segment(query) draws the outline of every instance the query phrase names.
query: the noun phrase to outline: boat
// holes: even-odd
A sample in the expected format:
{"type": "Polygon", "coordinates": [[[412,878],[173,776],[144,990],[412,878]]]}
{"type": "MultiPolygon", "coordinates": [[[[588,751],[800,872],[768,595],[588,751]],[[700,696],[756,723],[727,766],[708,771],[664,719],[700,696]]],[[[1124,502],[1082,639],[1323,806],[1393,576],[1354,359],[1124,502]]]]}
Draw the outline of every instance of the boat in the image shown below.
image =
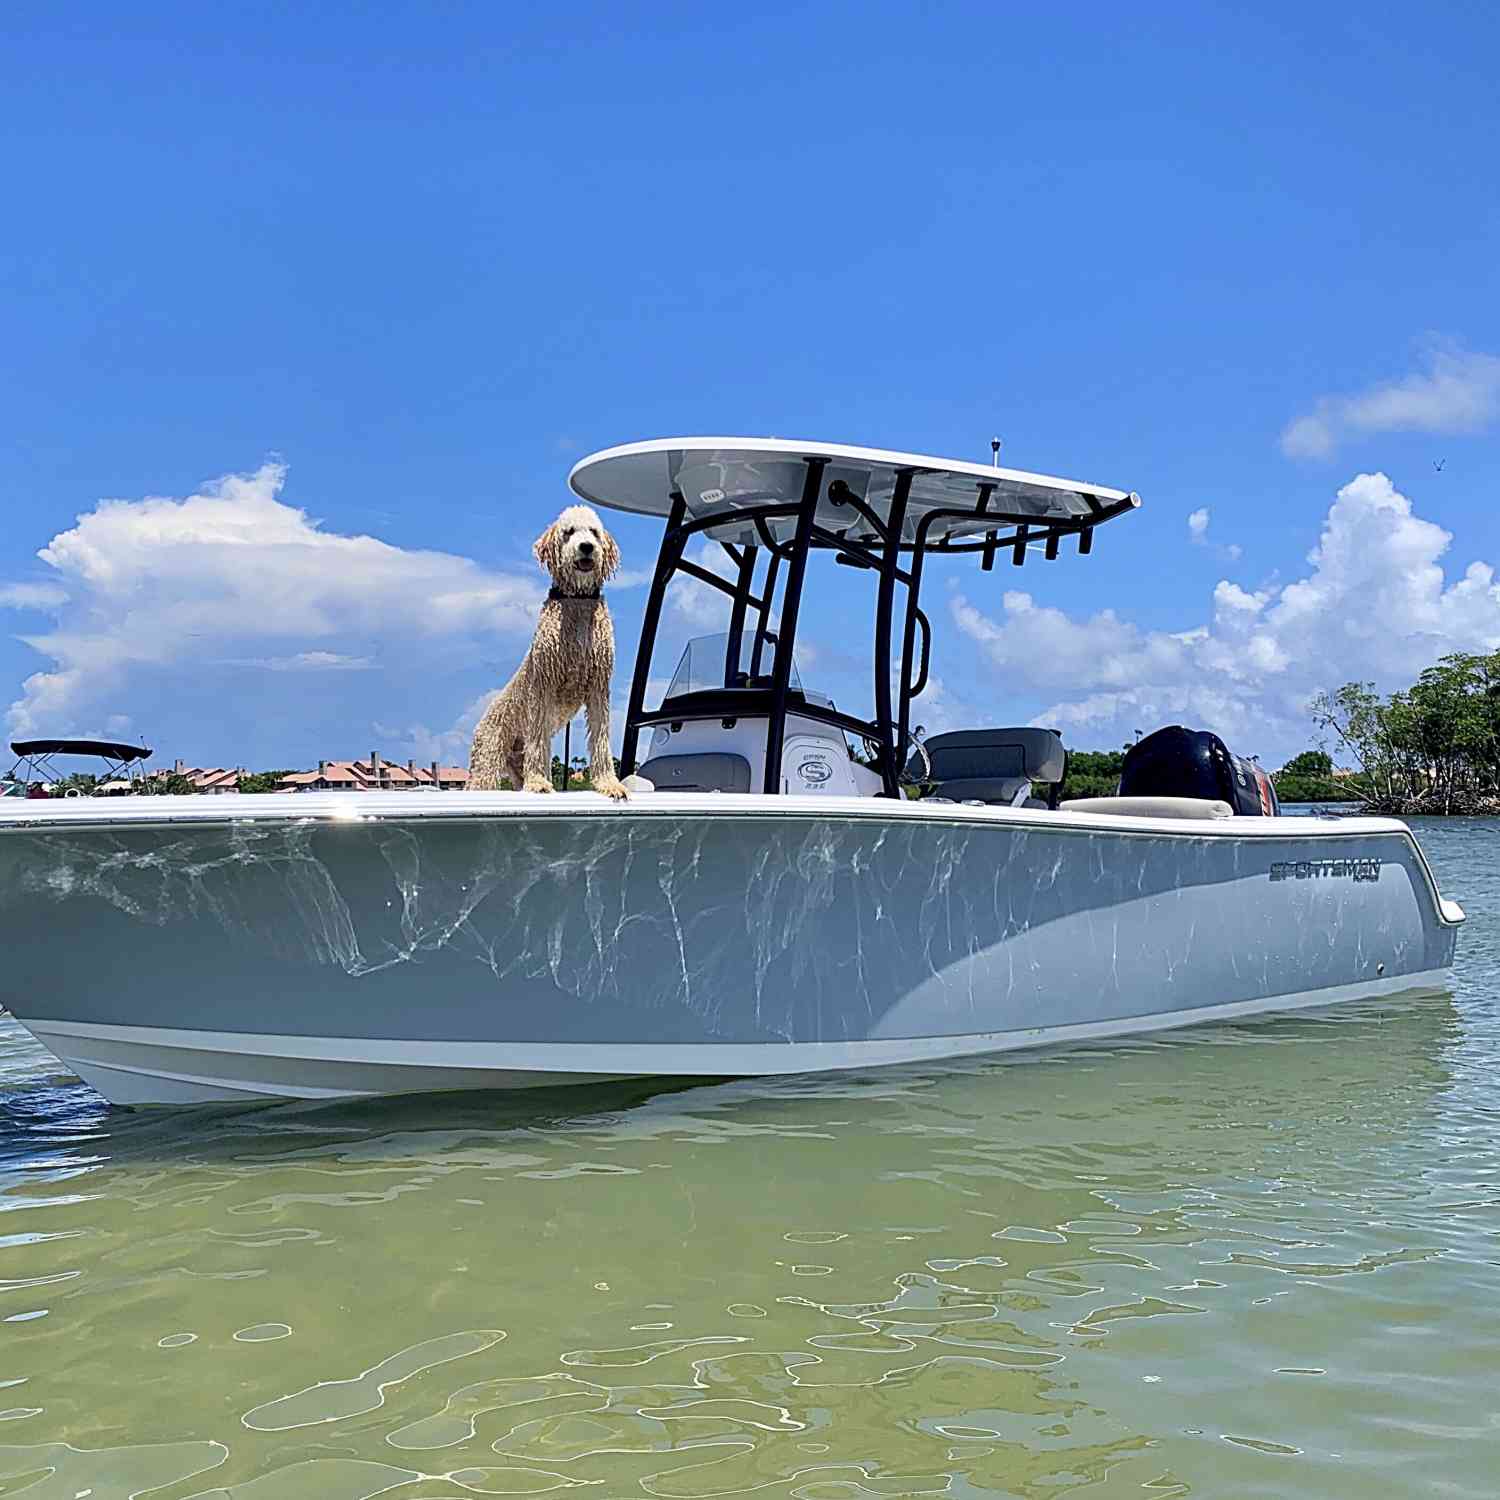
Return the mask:
{"type": "Polygon", "coordinates": [[[0,776],[0,796],[39,800],[54,797],[111,796],[137,793],[142,790],[141,767],[153,752],[148,747],[121,742],[92,739],[52,738],[13,741],[10,748],[17,758],[10,770],[0,776]],[[99,759],[106,765],[103,777],[93,777],[91,790],[66,785],[70,775],[56,764],[57,757],[99,759]]]}
{"type": "Polygon", "coordinates": [[[623,803],[589,793],[311,794],[0,803],[0,906],[8,937],[0,996],[26,1030],[111,1101],[122,1105],[548,1085],[616,1077],[718,1078],[913,1064],[1444,988],[1463,911],[1442,896],[1410,830],[1396,819],[1265,816],[1275,805],[1209,795],[1185,772],[1140,794],[1059,802],[1064,746],[1050,729],[979,726],[926,737],[919,722],[933,638],[920,598],[925,564],[940,557],[992,569],[1091,553],[1097,530],[1135,512],[1136,494],[1090,483],[916,454],[824,443],[705,436],[628,444],[583,458],[568,478],[581,500],[663,522],[622,728],[623,803]],[[831,561],[869,575],[874,620],[868,717],[804,686],[794,660],[808,568],[831,561]],[[689,646],[660,702],[651,687],[668,585],[687,578],[726,596],[728,631],[689,646]]]}

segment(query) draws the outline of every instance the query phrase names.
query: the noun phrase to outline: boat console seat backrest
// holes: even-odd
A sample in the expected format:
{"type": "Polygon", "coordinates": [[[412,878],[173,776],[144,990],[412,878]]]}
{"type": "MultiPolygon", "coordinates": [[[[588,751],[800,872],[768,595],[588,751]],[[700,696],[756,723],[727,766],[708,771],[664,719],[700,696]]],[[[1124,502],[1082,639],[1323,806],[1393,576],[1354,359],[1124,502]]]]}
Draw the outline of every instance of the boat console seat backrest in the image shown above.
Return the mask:
{"type": "Polygon", "coordinates": [[[746,793],[751,789],[751,767],[745,756],[723,752],[698,752],[686,754],[655,756],[639,766],[638,774],[650,781],[657,791],[746,793]]]}
{"type": "MultiPolygon", "coordinates": [[[[1030,801],[1033,783],[1055,784],[1064,780],[1066,755],[1060,735],[1051,729],[1026,727],[954,731],[929,737],[924,743],[930,763],[935,796],[957,802],[977,801],[989,804],[1024,805],[1030,801]]],[[[915,753],[908,763],[908,775],[919,776],[922,769],[921,756],[915,753]]]]}

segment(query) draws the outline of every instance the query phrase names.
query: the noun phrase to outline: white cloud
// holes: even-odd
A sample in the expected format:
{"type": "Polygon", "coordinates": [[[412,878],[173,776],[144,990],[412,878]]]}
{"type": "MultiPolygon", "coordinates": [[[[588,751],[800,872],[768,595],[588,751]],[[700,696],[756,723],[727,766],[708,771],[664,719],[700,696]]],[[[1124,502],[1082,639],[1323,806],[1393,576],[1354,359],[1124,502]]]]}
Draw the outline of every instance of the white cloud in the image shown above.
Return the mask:
{"type": "Polygon", "coordinates": [[[17,582],[9,584],[0,584],[0,607],[34,610],[49,610],[58,608],[67,603],[69,596],[66,590],[54,584],[17,582]]]}
{"type": "Polygon", "coordinates": [[[248,667],[278,672],[366,671],[375,669],[377,664],[369,657],[324,651],[305,651],[294,655],[251,658],[225,659],[222,665],[248,667]]]}
{"type": "MultiPolygon", "coordinates": [[[[1265,592],[1250,593],[1228,580],[1220,580],[1215,587],[1213,597],[1216,616],[1231,611],[1240,611],[1250,615],[1259,614],[1271,596],[1265,592]]],[[[1207,633],[1207,627],[1202,627],[1195,638],[1203,638],[1207,633]]]]}
{"type": "MultiPolygon", "coordinates": [[[[668,587],[667,599],[669,608],[700,633],[724,631],[728,629],[731,602],[728,595],[692,577],[679,574],[668,587]]],[[[725,579],[734,578],[733,564],[718,543],[704,541],[695,554],[689,556],[689,561],[725,579]]]]}
{"type": "MultiPolygon", "coordinates": [[[[920,698],[913,700],[911,712],[912,727],[921,727],[929,737],[956,729],[972,728],[985,720],[985,714],[961,693],[955,692],[946,679],[933,675],[929,680],[920,698]]],[[[899,690],[899,671],[892,671],[893,707],[899,690]]]]}
{"type": "Polygon", "coordinates": [[[1342,440],[1352,435],[1385,432],[1419,432],[1435,434],[1480,433],[1500,416],[1500,356],[1465,351],[1450,344],[1432,343],[1425,352],[1426,369],[1351,396],[1324,396],[1311,411],[1292,420],[1281,433],[1281,448],[1289,458],[1331,458],[1342,440]]]}
{"type": "MultiPolygon", "coordinates": [[[[423,765],[437,759],[440,763],[467,766],[475,728],[498,688],[484,692],[470,702],[447,729],[435,730],[423,723],[400,725],[376,720],[372,728],[377,738],[423,765]]],[[[611,713],[611,741],[615,754],[619,753],[630,692],[629,664],[623,673],[618,671],[612,684],[611,713]]],[[[587,714],[582,710],[575,716],[571,750],[572,756],[588,755],[587,714]]],[[[648,678],[645,703],[654,708],[665,694],[669,679],[662,677],[648,678]]],[[[651,736],[649,728],[640,737],[639,758],[643,760],[649,755],[651,736]]],[[[554,738],[555,752],[560,754],[564,738],[560,730],[554,738]]]]}
{"type": "Polygon", "coordinates": [[[442,765],[467,766],[475,728],[497,690],[486,691],[471,701],[446,730],[434,730],[422,723],[400,726],[376,720],[372,725],[372,733],[385,744],[401,751],[420,764],[429,764],[435,761],[442,765]]]}
{"type": "MultiPolygon", "coordinates": [[[[1195,545],[1209,546],[1208,531],[1210,519],[1210,510],[1206,506],[1196,509],[1188,515],[1187,522],[1190,538],[1195,545]]],[[[1237,544],[1217,545],[1215,550],[1222,556],[1232,561],[1238,560],[1241,555],[1241,547],[1237,544]]]]}
{"type": "Polygon", "coordinates": [[[654,568],[644,568],[640,569],[620,569],[610,578],[608,586],[611,590],[629,589],[643,586],[649,583],[654,576],[654,568]]]}
{"type": "Polygon", "coordinates": [[[951,603],[954,620],[983,650],[1005,687],[1048,695],[1065,683],[1073,694],[1050,705],[1034,721],[1082,730],[1085,743],[1120,743],[1133,732],[1177,719],[1216,730],[1248,753],[1297,750],[1309,740],[1306,702],[1316,692],[1355,679],[1402,685],[1446,651],[1500,649],[1500,592],[1490,565],[1476,561],[1449,583],[1440,561],[1453,539],[1444,529],[1419,517],[1384,474],[1361,474],[1336,493],[1304,578],[1252,593],[1225,579],[1214,587],[1209,622],[1184,632],[1145,631],[1109,610],[1078,620],[1021,592],[1005,593],[999,619],[985,614],[960,593],[951,603]]]}
{"type": "Polygon", "coordinates": [[[405,550],[370,537],[337,534],[278,498],[285,481],[284,465],[268,463],[252,474],[226,476],[184,499],[104,500],[37,554],[56,574],[56,584],[9,585],[6,591],[47,589],[57,623],[47,632],[23,637],[52,664],[29,678],[7,714],[10,732],[65,731],[101,721],[129,697],[136,679],[153,672],[193,681],[220,718],[232,718],[238,707],[219,687],[225,661],[285,674],[367,670],[375,665],[473,659],[494,634],[530,632],[542,593],[540,581],[490,572],[470,559],[446,552],[405,550]]]}

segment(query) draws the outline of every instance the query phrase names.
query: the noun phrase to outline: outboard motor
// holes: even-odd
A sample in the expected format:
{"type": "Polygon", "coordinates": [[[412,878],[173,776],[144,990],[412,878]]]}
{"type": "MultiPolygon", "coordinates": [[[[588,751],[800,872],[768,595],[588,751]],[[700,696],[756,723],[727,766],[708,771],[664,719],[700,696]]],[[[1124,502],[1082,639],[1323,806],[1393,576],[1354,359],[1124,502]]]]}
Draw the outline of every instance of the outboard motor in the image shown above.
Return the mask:
{"type": "Polygon", "coordinates": [[[1219,737],[1209,732],[1170,725],[1147,736],[1126,750],[1119,785],[1120,796],[1170,796],[1219,800],[1228,804],[1236,815],[1275,816],[1281,813],[1275,789],[1268,774],[1252,761],[1231,753],[1219,737]]]}

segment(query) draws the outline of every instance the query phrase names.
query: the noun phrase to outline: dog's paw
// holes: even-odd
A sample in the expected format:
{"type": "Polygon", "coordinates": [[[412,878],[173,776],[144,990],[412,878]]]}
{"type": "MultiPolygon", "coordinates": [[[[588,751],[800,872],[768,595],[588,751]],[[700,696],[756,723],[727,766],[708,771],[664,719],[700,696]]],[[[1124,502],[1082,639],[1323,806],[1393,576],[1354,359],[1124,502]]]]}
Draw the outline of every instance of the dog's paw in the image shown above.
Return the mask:
{"type": "Polygon", "coordinates": [[[594,790],[614,800],[627,800],[629,795],[626,787],[617,779],[612,778],[594,784],[594,790]]]}
{"type": "Polygon", "coordinates": [[[539,777],[525,779],[522,790],[529,793],[554,793],[554,788],[549,781],[539,777]]]}

